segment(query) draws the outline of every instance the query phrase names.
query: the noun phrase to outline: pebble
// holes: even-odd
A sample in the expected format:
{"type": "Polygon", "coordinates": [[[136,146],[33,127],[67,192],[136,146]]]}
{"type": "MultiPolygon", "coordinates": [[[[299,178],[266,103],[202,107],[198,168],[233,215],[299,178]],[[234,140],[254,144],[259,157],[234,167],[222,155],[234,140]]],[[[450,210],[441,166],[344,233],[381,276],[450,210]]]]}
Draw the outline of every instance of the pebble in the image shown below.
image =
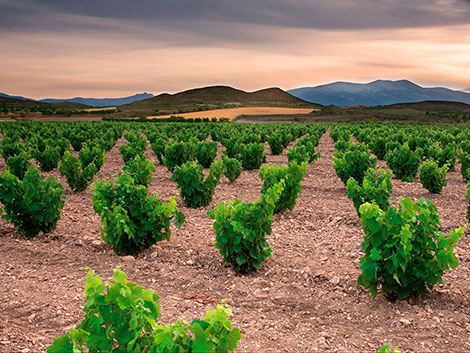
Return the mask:
{"type": "Polygon", "coordinates": [[[335,285],[339,284],[340,280],[338,276],[334,276],[330,281],[330,283],[335,284],[335,285]]]}
{"type": "Polygon", "coordinates": [[[410,320],[404,319],[400,319],[400,322],[407,326],[410,325],[411,325],[411,324],[410,320]]]}
{"type": "Polygon", "coordinates": [[[131,255],[126,255],[128,256],[123,256],[122,259],[123,262],[129,262],[127,263],[135,261],[135,258],[131,255]]]}

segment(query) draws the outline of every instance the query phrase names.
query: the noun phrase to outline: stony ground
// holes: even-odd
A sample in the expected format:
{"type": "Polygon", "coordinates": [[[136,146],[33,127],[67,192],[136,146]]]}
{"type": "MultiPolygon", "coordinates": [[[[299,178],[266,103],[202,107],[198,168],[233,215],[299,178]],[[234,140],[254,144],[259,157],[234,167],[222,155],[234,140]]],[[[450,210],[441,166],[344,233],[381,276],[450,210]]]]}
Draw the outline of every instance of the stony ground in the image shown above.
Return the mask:
{"type": "MultiPolygon", "coordinates": [[[[211,221],[205,213],[218,202],[235,198],[250,201],[257,199],[262,186],[256,171],[244,172],[234,184],[223,178],[210,205],[199,209],[190,209],[182,205],[170,174],[164,166],[157,166],[150,189],[163,200],[176,195],[180,210],[186,214],[187,222],[178,230],[173,227],[171,239],[140,253],[135,259],[116,256],[110,247],[100,240],[100,219],[92,210],[90,190],[74,194],[56,170],[46,175],[56,177],[64,186],[67,199],[57,231],[28,240],[18,234],[12,226],[1,219],[0,227],[0,352],[41,352],[57,337],[81,322],[83,315],[85,277],[89,267],[105,279],[111,278],[114,267],[120,266],[128,275],[129,280],[156,291],[160,296],[161,322],[170,323],[181,317],[189,319],[198,318],[225,298],[234,309],[233,325],[241,329],[243,335],[237,350],[245,352],[295,352],[318,351],[376,352],[380,346],[389,342],[405,351],[428,352],[460,352],[470,350],[470,280],[470,246],[467,234],[456,247],[460,260],[459,268],[445,275],[445,284],[420,298],[390,302],[380,295],[375,299],[356,285],[363,232],[352,203],[347,197],[345,188],[332,169],[333,140],[325,133],[317,147],[323,156],[308,167],[302,191],[294,211],[274,216],[273,231],[268,240],[273,248],[273,256],[262,265],[259,271],[248,275],[239,275],[222,262],[220,254],[213,246],[215,239],[211,221]]],[[[466,223],[465,185],[459,171],[448,173],[448,185],[440,195],[431,195],[418,183],[393,182],[393,202],[404,196],[431,199],[438,207],[444,232],[466,223]]],[[[118,148],[125,140],[120,140],[109,154],[107,161],[96,177],[101,180],[116,176],[124,167],[118,148]]],[[[282,156],[268,156],[268,162],[287,163],[286,150],[282,156]]],[[[150,148],[146,155],[158,164],[150,148]]]]}

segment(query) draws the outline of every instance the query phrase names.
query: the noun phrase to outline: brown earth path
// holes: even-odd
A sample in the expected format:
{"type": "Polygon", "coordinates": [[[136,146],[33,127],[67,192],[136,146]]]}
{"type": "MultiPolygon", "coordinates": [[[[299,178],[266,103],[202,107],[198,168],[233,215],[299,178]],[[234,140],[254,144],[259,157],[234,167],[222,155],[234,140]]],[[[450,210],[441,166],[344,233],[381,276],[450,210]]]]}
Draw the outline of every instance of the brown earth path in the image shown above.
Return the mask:
{"type": "MultiPolygon", "coordinates": [[[[273,231],[268,240],[273,248],[273,257],[265,262],[258,271],[249,275],[238,275],[228,266],[223,264],[219,253],[213,246],[215,237],[207,211],[220,201],[235,198],[251,201],[257,198],[262,186],[257,171],[244,171],[239,179],[232,184],[223,178],[210,205],[196,210],[184,207],[177,197],[179,208],[187,215],[187,221],[179,231],[172,227],[171,242],[162,242],[138,255],[134,260],[116,256],[108,245],[101,242],[99,233],[100,219],[92,210],[90,191],[73,193],[56,170],[47,174],[56,177],[64,185],[68,199],[56,232],[29,240],[18,235],[14,228],[4,221],[0,223],[0,352],[42,352],[54,339],[79,323],[83,316],[84,297],[83,292],[87,266],[107,280],[111,277],[113,268],[121,266],[131,280],[160,294],[161,322],[169,323],[184,315],[188,320],[200,317],[224,298],[233,306],[233,325],[243,330],[238,350],[247,352],[366,351],[375,352],[384,343],[391,342],[405,351],[468,351],[470,326],[469,242],[466,236],[456,248],[462,262],[457,269],[445,276],[446,284],[418,299],[391,303],[380,295],[375,299],[356,285],[362,230],[353,206],[347,198],[344,186],[336,176],[332,167],[333,141],[326,133],[317,147],[323,156],[308,167],[302,192],[293,211],[274,216],[273,231]]],[[[402,196],[431,198],[437,204],[445,230],[465,223],[465,185],[457,171],[448,175],[448,184],[441,195],[432,196],[417,183],[404,183],[394,180],[393,201],[402,196]]],[[[177,189],[165,167],[157,165],[150,190],[159,192],[161,200],[177,194],[177,189]]],[[[123,165],[118,146],[126,141],[122,138],[108,155],[107,161],[97,176],[102,179],[117,175],[123,165]]],[[[269,162],[287,163],[286,150],[279,156],[271,156],[267,148],[269,162]]],[[[147,156],[156,161],[155,154],[148,148],[147,156]]]]}

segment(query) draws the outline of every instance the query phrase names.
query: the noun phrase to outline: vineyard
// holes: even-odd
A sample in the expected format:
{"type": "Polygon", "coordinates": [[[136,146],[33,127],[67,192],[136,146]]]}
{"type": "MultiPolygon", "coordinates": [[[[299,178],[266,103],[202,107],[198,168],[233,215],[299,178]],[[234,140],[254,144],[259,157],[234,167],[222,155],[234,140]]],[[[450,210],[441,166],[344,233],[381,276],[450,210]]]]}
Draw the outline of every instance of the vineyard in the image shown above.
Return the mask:
{"type": "Polygon", "coordinates": [[[470,247],[465,232],[470,210],[470,129],[464,126],[389,124],[263,124],[132,122],[3,122],[0,126],[0,202],[3,210],[0,222],[0,299],[0,352],[45,352],[87,351],[85,346],[94,351],[167,351],[179,349],[186,351],[377,351],[387,343],[406,351],[469,351],[470,322],[470,247]]]}

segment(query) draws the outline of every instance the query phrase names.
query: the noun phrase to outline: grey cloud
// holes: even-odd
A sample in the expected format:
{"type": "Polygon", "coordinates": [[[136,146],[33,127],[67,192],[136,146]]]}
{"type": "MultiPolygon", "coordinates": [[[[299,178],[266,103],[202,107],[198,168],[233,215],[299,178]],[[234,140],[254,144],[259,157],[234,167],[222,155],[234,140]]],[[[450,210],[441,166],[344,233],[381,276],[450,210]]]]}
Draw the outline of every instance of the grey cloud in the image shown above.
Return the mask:
{"type": "Polygon", "coordinates": [[[80,23],[80,18],[91,17],[107,20],[120,20],[144,22],[155,29],[160,26],[183,31],[201,31],[208,26],[213,30],[225,26],[258,24],[280,27],[339,30],[346,29],[396,28],[464,24],[469,23],[470,15],[470,0],[337,0],[333,1],[315,0],[163,0],[138,0],[134,1],[112,0],[0,0],[0,28],[18,30],[25,26],[29,28],[39,27],[43,29],[59,30],[66,26],[81,28],[88,26],[80,23]],[[69,21],[75,16],[75,20],[69,21]]]}

